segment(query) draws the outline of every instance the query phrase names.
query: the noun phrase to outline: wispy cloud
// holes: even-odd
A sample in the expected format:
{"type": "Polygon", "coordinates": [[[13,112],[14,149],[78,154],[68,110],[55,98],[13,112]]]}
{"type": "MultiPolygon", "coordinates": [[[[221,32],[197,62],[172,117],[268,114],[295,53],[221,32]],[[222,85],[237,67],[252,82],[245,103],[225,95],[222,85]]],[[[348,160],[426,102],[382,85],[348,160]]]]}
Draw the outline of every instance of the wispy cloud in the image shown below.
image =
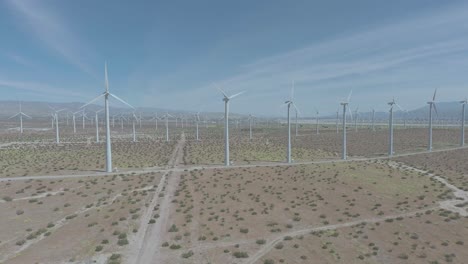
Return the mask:
{"type": "Polygon", "coordinates": [[[89,74],[94,75],[87,59],[95,53],[68,27],[66,21],[57,14],[51,11],[51,9],[42,5],[44,1],[38,1],[24,0],[20,1],[12,0],[7,0],[8,6],[10,6],[13,15],[17,16],[19,22],[39,39],[50,49],[56,52],[68,62],[83,71],[89,74]]]}
{"type": "Polygon", "coordinates": [[[25,57],[15,53],[9,52],[8,53],[4,53],[4,56],[8,59],[16,63],[25,67],[35,68],[37,66],[32,61],[25,57]]]}
{"type": "MultiPolygon", "coordinates": [[[[468,58],[468,19],[468,6],[464,5],[458,7],[420,15],[403,21],[379,26],[364,32],[359,32],[326,40],[303,48],[268,57],[240,66],[240,73],[218,82],[240,90],[249,90],[252,95],[247,97],[247,102],[243,104],[245,111],[249,111],[253,108],[271,109],[272,105],[270,100],[256,100],[260,97],[275,94],[279,101],[287,96],[291,81],[296,80],[298,99],[302,105],[310,106],[311,102],[329,112],[336,108],[335,103],[351,89],[357,90],[355,100],[364,105],[370,105],[379,100],[385,102],[383,97],[398,96],[409,98],[405,103],[414,105],[423,102],[415,100],[424,95],[420,91],[428,91],[443,84],[443,88],[455,101],[461,88],[456,82],[454,65],[466,67],[468,58]]],[[[206,85],[184,94],[189,98],[196,95],[204,95],[208,98],[212,98],[213,88],[206,85]]],[[[158,98],[161,102],[168,101],[170,95],[158,98]]],[[[462,75],[457,74],[458,81],[462,75]]]]}
{"type": "Polygon", "coordinates": [[[14,80],[4,79],[0,77],[0,90],[9,91],[16,90],[35,93],[36,94],[51,96],[59,97],[63,98],[66,97],[70,98],[69,102],[70,101],[76,98],[84,99],[88,98],[82,93],[76,92],[71,89],[67,89],[59,88],[46,84],[37,82],[25,81],[18,81],[14,80]]]}

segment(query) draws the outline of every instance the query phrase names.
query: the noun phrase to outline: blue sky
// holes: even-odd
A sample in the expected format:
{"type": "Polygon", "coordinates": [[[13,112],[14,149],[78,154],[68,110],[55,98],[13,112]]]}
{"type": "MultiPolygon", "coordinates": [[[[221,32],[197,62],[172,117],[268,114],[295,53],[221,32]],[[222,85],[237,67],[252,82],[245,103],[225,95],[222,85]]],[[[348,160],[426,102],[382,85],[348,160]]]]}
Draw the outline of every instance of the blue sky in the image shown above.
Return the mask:
{"type": "Polygon", "coordinates": [[[386,104],[394,95],[404,108],[410,109],[422,106],[430,97],[435,88],[439,88],[438,101],[460,100],[468,95],[468,4],[461,1],[264,1],[114,1],[6,0],[0,2],[0,100],[78,101],[87,102],[103,91],[103,61],[109,62],[110,91],[134,105],[187,110],[223,111],[221,97],[215,86],[220,86],[232,93],[246,89],[245,94],[232,101],[231,108],[234,112],[262,115],[283,115],[285,110],[279,106],[289,97],[291,84],[294,79],[296,101],[304,116],[313,115],[315,107],[324,114],[336,111],[339,101],[353,89],[352,108],[386,110],[386,104]]]}

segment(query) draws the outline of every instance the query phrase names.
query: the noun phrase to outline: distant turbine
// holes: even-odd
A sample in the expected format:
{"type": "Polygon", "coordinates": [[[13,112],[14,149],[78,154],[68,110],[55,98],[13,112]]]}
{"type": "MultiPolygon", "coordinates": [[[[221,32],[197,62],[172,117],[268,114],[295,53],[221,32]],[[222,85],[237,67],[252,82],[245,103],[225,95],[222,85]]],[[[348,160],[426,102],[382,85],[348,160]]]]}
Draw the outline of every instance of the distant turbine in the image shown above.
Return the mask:
{"type": "Polygon", "coordinates": [[[108,100],[110,95],[119,101],[133,109],[135,109],[133,107],[118,97],[114,95],[109,92],[109,86],[107,70],[107,62],[105,65],[105,91],[100,95],[91,101],[81,107],[82,108],[83,108],[93,103],[102,97],[104,97],[105,107],[106,132],[106,172],[112,172],[112,162],[111,141],[110,129],[109,110],[109,105],[108,100]]]}
{"type": "Polygon", "coordinates": [[[315,107],[316,113],[316,133],[318,136],[319,132],[319,112],[315,107]]]}
{"type": "Polygon", "coordinates": [[[220,88],[217,89],[223,94],[223,100],[225,104],[225,113],[224,117],[225,125],[225,134],[224,132],[225,138],[225,166],[230,166],[229,147],[229,101],[243,93],[245,93],[243,91],[233,95],[229,96],[228,96],[226,92],[220,88]]]}
{"type": "Polygon", "coordinates": [[[138,118],[133,111],[132,116],[132,120],[133,136],[133,142],[136,142],[136,136],[135,121],[140,122],[141,120],[142,119],[138,119],[138,118]]]}
{"type": "Polygon", "coordinates": [[[73,133],[76,134],[76,114],[84,111],[85,110],[82,110],[72,113],[73,131],[73,133]]]}
{"type": "MultiPolygon", "coordinates": [[[[342,159],[345,160],[347,159],[347,152],[346,131],[346,113],[347,107],[349,104],[352,93],[352,91],[351,91],[348,96],[346,100],[340,103],[343,107],[343,130],[342,155],[342,159]]],[[[348,107],[348,110],[351,116],[351,120],[352,118],[352,114],[348,107]]]]}
{"type": "Polygon", "coordinates": [[[158,117],[156,112],[154,116],[151,120],[150,118],[150,121],[155,121],[155,129],[157,132],[158,128],[158,117]]]}
{"type": "Polygon", "coordinates": [[[165,118],[166,132],[166,142],[170,141],[169,140],[169,134],[168,119],[169,117],[173,117],[173,116],[169,114],[166,111],[166,113],[163,117],[165,118]]]}
{"type": "Polygon", "coordinates": [[[375,110],[376,109],[372,108],[372,131],[375,132],[375,110]]]}
{"type": "Polygon", "coordinates": [[[252,125],[253,117],[250,113],[249,115],[249,119],[248,117],[249,125],[249,140],[252,140],[252,125]]]}
{"type": "Polygon", "coordinates": [[[295,135],[297,138],[298,134],[298,113],[299,112],[295,111],[295,135]]]}
{"type": "Polygon", "coordinates": [[[359,131],[358,130],[357,122],[358,118],[358,111],[359,107],[356,107],[355,112],[354,110],[355,114],[354,121],[355,132],[359,131]]]}
{"type": "Polygon", "coordinates": [[[338,135],[339,131],[339,108],[336,112],[336,132],[338,135]]]}
{"type": "Polygon", "coordinates": [[[96,134],[96,143],[99,143],[99,126],[98,117],[98,113],[104,110],[105,109],[100,109],[102,110],[95,111],[95,118],[96,134]]]}
{"type": "Polygon", "coordinates": [[[199,113],[201,112],[197,112],[195,115],[196,129],[196,141],[199,141],[199,124],[200,120],[199,113]]]}
{"type": "Polygon", "coordinates": [[[408,128],[407,127],[407,119],[408,111],[406,110],[404,110],[404,129],[408,128]]]}
{"type": "Polygon", "coordinates": [[[396,103],[394,97],[392,101],[387,104],[390,105],[389,116],[389,143],[388,156],[392,157],[394,153],[393,148],[393,108],[395,104],[401,111],[403,109],[396,103]]]}
{"type": "Polygon", "coordinates": [[[20,134],[23,134],[23,116],[24,116],[31,119],[31,117],[26,114],[22,112],[22,105],[20,101],[19,103],[19,112],[9,118],[9,119],[13,118],[17,116],[19,116],[20,126],[20,134]]]}
{"type": "Polygon", "coordinates": [[[62,111],[67,110],[65,109],[55,110],[55,109],[50,106],[49,106],[54,112],[53,114],[55,122],[56,130],[56,142],[57,144],[60,143],[59,128],[59,126],[58,113],[62,111]]]}
{"type": "Polygon", "coordinates": [[[429,104],[429,129],[428,146],[428,150],[429,152],[432,151],[432,110],[434,107],[434,110],[437,116],[437,110],[436,106],[435,101],[437,90],[436,88],[435,90],[432,99],[433,100],[426,103],[429,104]]]}
{"type": "Polygon", "coordinates": [[[461,134],[460,145],[462,148],[465,144],[465,136],[464,132],[465,122],[465,107],[468,103],[468,99],[466,97],[465,100],[459,102],[462,104],[461,122],[461,134]]]}
{"type": "Polygon", "coordinates": [[[292,105],[298,113],[299,111],[299,110],[295,104],[294,101],[294,82],[293,82],[290,95],[290,99],[283,104],[287,106],[287,118],[288,134],[287,153],[287,163],[291,163],[292,162],[291,155],[291,130],[290,109],[292,105]]]}

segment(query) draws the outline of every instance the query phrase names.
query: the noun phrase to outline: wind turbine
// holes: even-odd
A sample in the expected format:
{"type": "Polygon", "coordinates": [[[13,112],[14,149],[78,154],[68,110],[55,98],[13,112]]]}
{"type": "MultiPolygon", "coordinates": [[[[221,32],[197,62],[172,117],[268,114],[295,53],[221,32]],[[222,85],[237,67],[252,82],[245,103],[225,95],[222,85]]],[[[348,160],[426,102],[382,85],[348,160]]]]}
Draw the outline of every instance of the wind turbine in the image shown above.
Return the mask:
{"type": "Polygon", "coordinates": [[[388,156],[392,157],[394,153],[393,148],[393,108],[395,104],[401,111],[403,109],[396,103],[394,97],[391,102],[388,103],[389,106],[390,104],[389,117],[389,143],[388,156]]]}
{"type": "Polygon", "coordinates": [[[291,155],[291,130],[290,113],[290,109],[292,105],[296,111],[299,112],[299,110],[296,106],[294,102],[294,81],[291,90],[290,99],[286,101],[285,101],[284,105],[288,106],[287,107],[287,118],[288,134],[287,153],[287,163],[291,163],[292,162],[291,155]]]}
{"type": "Polygon", "coordinates": [[[375,110],[376,109],[372,108],[372,131],[375,132],[375,110]]]}
{"type": "Polygon", "coordinates": [[[107,63],[105,63],[105,91],[100,95],[94,99],[83,106],[80,108],[83,108],[87,106],[104,97],[105,109],[106,131],[106,172],[112,172],[112,164],[111,141],[110,128],[109,111],[109,101],[108,103],[109,96],[111,96],[133,109],[135,109],[133,107],[118,97],[114,95],[109,92],[109,86],[107,70],[107,63]]]}
{"type": "Polygon", "coordinates": [[[339,108],[336,112],[336,132],[338,135],[339,131],[339,108]]]}
{"type": "Polygon", "coordinates": [[[56,142],[57,144],[60,143],[59,129],[59,125],[58,114],[59,113],[62,111],[67,110],[65,109],[55,110],[55,109],[50,106],[49,106],[54,112],[53,114],[55,122],[56,130],[56,142]]]}
{"type": "Polygon", "coordinates": [[[85,111],[83,110],[79,110],[79,111],[72,113],[73,131],[75,135],[76,133],[76,114],[85,111]]]}
{"type": "Polygon", "coordinates": [[[459,102],[462,104],[461,122],[461,134],[460,145],[462,148],[465,144],[465,136],[464,132],[465,122],[465,107],[468,103],[468,99],[466,98],[462,101],[459,102]]]}
{"type": "Polygon", "coordinates": [[[157,132],[158,128],[158,117],[156,112],[154,116],[152,119],[149,120],[152,121],[154,120],[155,122],[155,129],[157,132]]]}
{"type": "Polygon", "coordinates": [[[436,106],[435,101],[437,90],[436,88],[435,90],[432,99],[433,100],[426,103],[429,104],[429,131],[428,146],[428,150],[429,152],[432,151],[432,110],[434,107],[434,110],[437,116],[437,110],[436,106]]]}
{"type": "Polygon", "coordinates": [[[142,119],[138,119],[138,118],[133,111],[132,116],[133,117],[132,120],[133,136],[133,142],[136,142],[136,134],[135,125],[135,121],[139,122],[142,119]]]}
{"type": "Polygon", "coordinates": [[[358,111],[359,107],[356,107],[355,112],[354,110],[355,114],[354,121],[355,132],[359,131],[358,130],[357,123],[358,115],[358,111]]]}
{"type": "Polygon", "coordinates": [[[102,110],[95,111],[95,118],[96,134],[96,143],[99,143],[99,126],[98,117],[98,113],[104,110],[105,109],[100,109],[102,110]]]}
{"type": "Polygon", "coordinates": [[[166,112],[166,113],[163,117],[165,118],[166,134],[166,142],[170,141],[169,140],[169,134],[168,119],[170,117],[175,117],[171,115],[166,112]]]}
{"type": "Polygon", "coordinates": [[[315,107],[316,113],[316,133],[318,136],[319,132],[319,112],[315,107]]]}
{"type": "Polygon", "coordinates": [[[296,109],[295,114],[295,135],[297,138],[298,134],[298,113],[296,109]]]}
{"type": "Polygon", "coordinates": [[[229,149],[229,101],[245,92],[243,91],[238,93],[230,96],[228,96],[226,92],[220,88],[217,89],[223,94],[223,100],[225,104],[225,113],[224,117],[225,125],[225,133],[224,131],[225,139],[225,166],[230,166],[229,149]]]}
{"type": "MultiPolygon", "coordinates": [[[[249,125],[249,140],[252,140],[252,123],[254,116],[250,114],[249,115],[249,119],[248,117],[249,125]]],[[[296,127],[296,134],[297,132],[297,125],[296,127]]]]}
{"type": "Polygon", "coordinates": [[[24,116],[31,119],[31,117],[26,114],[22,112],[22,105],[20,101],[19,103],[19,112],[9,118],[9,119],[13,118],[17,116],[19,116],[20,126],[20,134],[23,134],[23,116],[24,116]]]}
{"type": "MultiPolygon", "coordinates": [[[[346,131],[346,113],[347,107],[349,104],[352,93],[352,89],[346,100],[347,101],[343,101],[340,103],[343,107],[343,130],[342,155],[342,159],[345,160],[347,159],[347,152],[346,131]]],[[[352,119],[352,115],[351,112],[348,107],[349,114],[351,115],[351,119],[352,119]]]]}
{"type": "Polygon", "coordinates": [[[198,111],[195,115],[196,129],[196,141],[199,141],[199,124],[200,120],[199,113],[198,111]]]}

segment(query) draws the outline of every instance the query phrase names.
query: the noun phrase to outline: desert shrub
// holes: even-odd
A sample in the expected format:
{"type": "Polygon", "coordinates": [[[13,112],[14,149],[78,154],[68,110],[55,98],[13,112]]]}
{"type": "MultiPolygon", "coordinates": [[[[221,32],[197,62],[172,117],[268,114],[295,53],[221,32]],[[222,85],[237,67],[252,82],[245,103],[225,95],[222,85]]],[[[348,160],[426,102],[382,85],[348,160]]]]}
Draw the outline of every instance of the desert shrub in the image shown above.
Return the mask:
{"type": "Polygon", "coordinates": [[[247,253],[245,252],[243,252],[237,251],[232,254],[235,258],[247,258],[249,257],[247,253]]]}

